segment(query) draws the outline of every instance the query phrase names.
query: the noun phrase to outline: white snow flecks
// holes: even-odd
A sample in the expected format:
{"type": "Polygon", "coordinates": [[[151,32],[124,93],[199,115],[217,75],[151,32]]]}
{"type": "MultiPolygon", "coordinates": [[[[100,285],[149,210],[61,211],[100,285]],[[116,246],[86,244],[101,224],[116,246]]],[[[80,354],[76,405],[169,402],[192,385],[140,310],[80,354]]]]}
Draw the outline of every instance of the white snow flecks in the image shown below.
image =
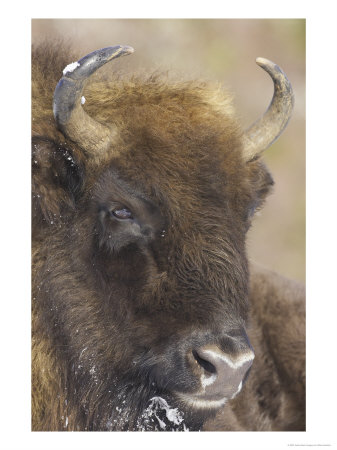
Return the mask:
{"type": "Polygon", "coordinates": [[[89,347],[85,347],[81,352],[79,356],[79,358],[80,360],[83,354],[87,349],[89,347]]]}
{"type": "Polygon", "coordinates": [[[138,422],[138,426],[141,431],[146,431],[154,428],[154,430],[158,429],[158,425],[160,430],[165,430],[167,426],[172,429],[172,424],[176,426],[183,425],[184,431],[190,431],[182,422],[184,421],[183,417],[183,413],[179,412],[177,408],[171,408],[168,404],[166,400],[161,397],[157,397],[150,398],[150,404],[144,411],[141,417],[138,422]]]}
{"type": "Polygon", "coordinates": [[[166,425],[163,421],[162,422],[156,414],[155,415],[158,421],[159,425],[161,429],[165,429],[166,427],[166,425]]]}
{"type": "Polygon", "coordinates": [[[63,70],[63,75],[66,75],[66,73],[71,72],[73,72],[79,65],[80,67],[80,63],[77,61],[75,62],[73,62],[67,65],[63,70]]]}
{"type": "Polygon", "coordinates": [[[163,398],[159,397],[153,397],[150,401],[155,401],[159,407],[165,410],[167,419],[177,425],[178,425],[183,421],[183,417],[182,416],[179,412],[177,408],[170,408],[170,407],[167,402],[163,398]]]}
{"type": "Polygon", "coordinates": [[[81,98],[81,104],[83,105],[86,101],[85,97],[83,95],[81,98]]]}

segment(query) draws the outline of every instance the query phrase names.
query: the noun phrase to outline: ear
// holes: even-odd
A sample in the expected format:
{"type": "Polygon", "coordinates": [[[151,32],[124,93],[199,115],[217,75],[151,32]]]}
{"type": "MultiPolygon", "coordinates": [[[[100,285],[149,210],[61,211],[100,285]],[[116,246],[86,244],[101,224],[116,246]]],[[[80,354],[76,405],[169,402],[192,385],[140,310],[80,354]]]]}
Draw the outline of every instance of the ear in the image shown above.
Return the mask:
{"type": "Polygon", "coordinates": [[[33,232],[49,226],[54,227],[66,222],[70,215],[73,214],[82,189],[84,172],[84,165],[75,160],[74,154],[70,148],[43,137],[38,136],[32,138],[32,203],[33,225],[33,232]]]}
{"type": "Polygon", "coordinates": [[[247,162],[250,174],[250,180],[252,188],[253,196],[252,195],[253,200],[251,206],[249,217],[253,216],[256,210],[261,209],[266,198],[272,190],[272,187],[274,184],[273,178],[263,162],[259,159],[255,159],[254,161],[247,162]]]}

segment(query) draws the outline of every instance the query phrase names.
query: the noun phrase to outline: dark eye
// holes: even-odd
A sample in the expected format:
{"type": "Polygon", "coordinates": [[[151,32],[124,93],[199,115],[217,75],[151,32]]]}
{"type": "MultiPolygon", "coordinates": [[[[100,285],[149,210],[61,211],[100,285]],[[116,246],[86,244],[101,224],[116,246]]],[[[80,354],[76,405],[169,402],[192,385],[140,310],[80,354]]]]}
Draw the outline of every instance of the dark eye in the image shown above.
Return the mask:
{"type": "Polygon", "coordinates": [[[125,208],[121,208],[123,209],[117,209],[112,211],[112,215],[119,219],[125,220],[126,219],[130,219],[134,218],[132,216],[132,212],[125,208]]]}

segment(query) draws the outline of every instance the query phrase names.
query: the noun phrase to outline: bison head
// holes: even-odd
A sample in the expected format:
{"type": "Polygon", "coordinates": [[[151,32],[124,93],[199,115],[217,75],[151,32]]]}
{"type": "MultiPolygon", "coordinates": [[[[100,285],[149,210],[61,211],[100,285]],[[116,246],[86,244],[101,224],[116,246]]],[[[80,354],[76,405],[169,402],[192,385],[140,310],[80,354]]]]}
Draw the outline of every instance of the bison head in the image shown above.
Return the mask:
{"type": "Polygon", "coordinates": [[[275,88],[273,100],[265,115],[243,134],[233,115],[228,97],[217,87],[195,82],[163,83],[160,78],[99,80],[88,87],[84,106],[82,96],[85,82],[99,67],[116,57],[132,53],[132,48],[117,46],[93,52],[66,69],[55,90],[53,108],[58,130],[46,118],[44,132],[39,129],[33,134],[33,181],[34,235],[37,243],[34,285],[36,336],[50,356],[67,410],[67,429],[131,429],[182,428],[183,422],[192,429],[197,429],[205,418],[240,392],[255,356],[245,331],[248,311],[248,274],[245,250],[245,238],[253,213],[262,203],[272,183],[272,179],[260,159],[260,153],[276,139],[288,122],[293,102],[291,87],[282,71],[275,64],[260,58],[256,61],[272,76],[275,88]]]}

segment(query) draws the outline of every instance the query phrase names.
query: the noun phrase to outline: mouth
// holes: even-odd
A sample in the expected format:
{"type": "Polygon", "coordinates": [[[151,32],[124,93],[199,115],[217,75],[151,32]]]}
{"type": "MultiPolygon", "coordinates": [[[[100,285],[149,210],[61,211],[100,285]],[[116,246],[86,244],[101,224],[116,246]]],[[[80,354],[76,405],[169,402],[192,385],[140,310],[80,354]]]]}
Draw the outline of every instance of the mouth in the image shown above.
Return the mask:
{"type": "Polygon", "coordinates": [[[179,393],[180,394],[176,394],[177,396],[186,406],[191,407],[194,409],[218,409],[224,405],[229,400],[225,397],[224,397],[220,399],[212,399],[198,398],[198,396],[195,396],[183,394],[179,393]]]}
{"type": "Polygon", "coordinates": [[[183,404],[193,409],[200,410],[200,409],[204,410],[209,409],[218,409],[225,405],[228,401],[232,399],[241,391],[243,383],[241,381],[235,393],[229,397],[222,396],[219,394],[210,395],[200,394],[188,394],[177,392],[175,394],[179,400],[183,402],[183,404]]]}
{"type": "Polygon", "coordinates": [[[205,380],[201,389],[195,393],[190,393],[175,391],[154,390],[153,395],[149,400],[147,407],[144,409],[137,421],[137,430],[148,431],[152,431],[156,430],[163,431],[200,431],[204,422],[215,414],[217,410],[221,408],[241,391],[243,384],[241,381],[235,393],[229,396],[228,393],[214,391],[206,393],[205,389],[214,381],[212,376],[205,380]]]}

